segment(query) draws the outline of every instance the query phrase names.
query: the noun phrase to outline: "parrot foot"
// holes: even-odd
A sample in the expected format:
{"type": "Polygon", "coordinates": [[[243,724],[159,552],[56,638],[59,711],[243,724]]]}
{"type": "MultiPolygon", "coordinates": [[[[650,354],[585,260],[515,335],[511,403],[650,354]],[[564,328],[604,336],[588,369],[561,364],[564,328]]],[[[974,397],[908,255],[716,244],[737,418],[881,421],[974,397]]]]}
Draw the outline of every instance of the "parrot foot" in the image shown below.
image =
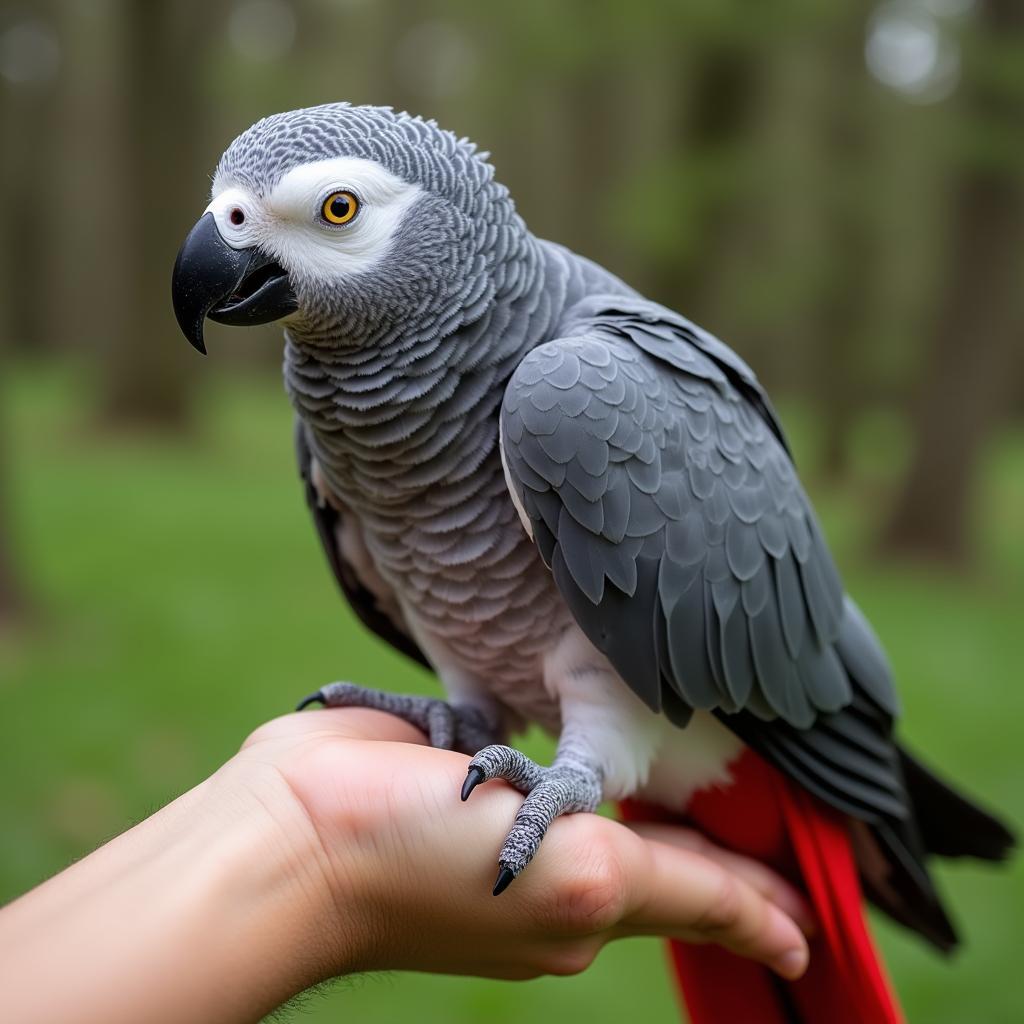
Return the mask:
{"type": "Polygon", "coordinates": [[[552,821],[563,813],[596,810],[602,798],[603,783],[600,769],[576,758],[562,760],[558,756],[551,767],[542,767],[514,748],[502,745],[490,745],[479,751],[471,760],[461,794],[464,802],[481,782],[502,778],[526,795],[499,853],[499,872],[493,891],[494,896],[500,895],[525,868],[536,853],[552,821]]]}
{"type": "Polygon", "coordinates": [[[469,754],[484,744],[491,743],[500,733],[498,722],[479,707],[466,704],[451,704],[440,699],[416,695],[404,695],[363,687],[349,682],[336,682],[328,684],[303,699],[296,707],[298,711],[313,703],[320,703],[328,707],[365,707],[388,712],[416,726],[428,735],[432,747],[443,749],[452,749],[469,754]]]}

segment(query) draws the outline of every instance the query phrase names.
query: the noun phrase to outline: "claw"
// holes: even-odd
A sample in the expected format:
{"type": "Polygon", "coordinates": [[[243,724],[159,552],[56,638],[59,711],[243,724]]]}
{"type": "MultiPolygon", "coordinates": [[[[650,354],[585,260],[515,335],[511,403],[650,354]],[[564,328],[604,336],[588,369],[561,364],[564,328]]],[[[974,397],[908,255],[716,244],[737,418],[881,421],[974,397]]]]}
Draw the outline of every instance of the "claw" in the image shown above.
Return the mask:
{"type": "Polygon", "coordinates": [[[492,893],[495,897],[504,892],[516,876],[510,868],[502,866],[497,877],[492,893]]]}
{"type": "Polygon", "coordinates": [[[474,765],[469,767],[468,774],[461,791],[461,799],[464,803],[469,797],[473,791],[481,782],[485,781],[485,772],[479,767],[474,765]]]}
{"type": "Polygon", "coordinates": [[[320,689],[304,698],[298,703],[295,709],[297,712],[302,710],[311,704],[315,703],[326,704],[325,699],[320,689]]]}

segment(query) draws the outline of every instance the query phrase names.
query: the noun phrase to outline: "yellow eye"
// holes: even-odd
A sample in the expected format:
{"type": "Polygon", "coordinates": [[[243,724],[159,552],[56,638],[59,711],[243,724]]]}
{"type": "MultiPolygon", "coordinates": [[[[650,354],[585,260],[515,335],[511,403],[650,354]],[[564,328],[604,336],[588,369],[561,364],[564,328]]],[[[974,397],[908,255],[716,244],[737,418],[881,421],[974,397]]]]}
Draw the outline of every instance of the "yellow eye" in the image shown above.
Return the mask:
{"type": "Polygon", "coordinates": [[[326,198],[322,206],[321,212],[324,219],[331,224],[340,225],[345,224],[352,220],[358,210],[359,202],[351,192],[339,191],[333,193],[326,198]]]}

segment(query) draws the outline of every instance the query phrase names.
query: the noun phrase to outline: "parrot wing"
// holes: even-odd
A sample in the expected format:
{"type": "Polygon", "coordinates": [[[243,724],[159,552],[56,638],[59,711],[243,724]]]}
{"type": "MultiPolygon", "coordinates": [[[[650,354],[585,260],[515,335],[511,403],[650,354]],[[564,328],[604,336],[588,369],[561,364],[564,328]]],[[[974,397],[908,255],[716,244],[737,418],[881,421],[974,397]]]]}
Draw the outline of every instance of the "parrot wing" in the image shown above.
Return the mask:
{"type": "Polygon", "coordinates": [[[324,551],[338,584],[353,610],[365,626],[403,654],[427,668],[432,670],[427,659],[408,632],[403,622],[397,620],[381,607],[376,597],[349,562],[343,557],[338,541],[338,530],[343,514],[334,506],[322,500],[313,482],[312,475],[313,459],[304,424],[297,417],[295,429],[295,449],[306,500],[324,551]]]}
{"type": "Polygon", "coordinates": [[[778,420],[750,368],[721,343],[675,313],[640,298],[593,296],[573,308],[559,330],[564,336],[536,347],[522,360],[507,385],[501,413],[501,443],[510,489],[547,565],[580,627],[642,700],[683,726],[694,708],[709,710],[761,755],[824,802],[868,824],[894,887],[868,886],[875,901],[946,949],[956,940],[922,862],[925,855],[905,788],[899,750],[890,736],[898,704],[885,656],[867,621],[847,596],[791,459],[778,420]]]}
{"type": "MultiPolygon", "coordinates": [[[[846,610],[842,584],[784,444],[781,431],[751,371],[719,343],[717,353],[683,319],[650,303],[616,297],[608,306],[593,298],[571,311],[566,336],[533,349],[519,364],[506,389],[501,416],[503,452],[511,482],[542,555],[585,632],[650,708],[685,718],[693,708],[748,715],[772,731],[780,721],[796,732],[812,727],[823,714],[840,712],[854,701],[853,685],[837,651],[846,610]]],[[[873,662],[866,673],[875,703],[889,718],[897,705],[886,671],[879,686],[873,662]]],[[[878,801],[890,805],[888,779],[878,777],[878,801]]]]}

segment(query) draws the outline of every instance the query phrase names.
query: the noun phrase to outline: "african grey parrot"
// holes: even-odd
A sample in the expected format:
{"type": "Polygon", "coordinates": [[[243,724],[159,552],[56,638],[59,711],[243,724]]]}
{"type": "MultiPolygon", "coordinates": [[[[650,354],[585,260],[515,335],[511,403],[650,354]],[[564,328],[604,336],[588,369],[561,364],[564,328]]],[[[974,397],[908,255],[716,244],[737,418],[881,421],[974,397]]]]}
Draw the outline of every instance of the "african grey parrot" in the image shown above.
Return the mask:
{"type": "MultiPolygon", "coordinates": [[[[944,950],[957,940],[925,868],[928,854],[1002,858],[1013,843],[1009,831],[918,765],[892,738],[897,701],[884,655],[870,626],[844,589],[794,466],[778,419],[751,369],[723,343],[682,316],[643,297],[599,265],[530,233],[483,153],[430,121],[382,108],[337,103],[268,117],[238,136],[219,161],[208,208],[189,235],[174,266],[173,299],[182,331],[202,352],[204,318],[239,325],[284,321],[284,378],[296,415],[296,448],[312,515],[337,580],[363,622],[401,651],[437,671],[449,700],[398,696],[345,683],[326,684],[311,700],[388,709],[421,726],[435,744],[471,754],[463,799],[483,780],[504,778],[526,796],[499,855],[498,894],[526,867],[554,817],[628,796],[686,813],[722,841],[757,850],[743,824],[769,816],[806,888],[834,950],[830,966],[870,990],[877,972],[861,918],[857,877],[875,904],[944,950]],[[526,720],[559,736],[555,762],[544,768],[501,741],[526,720]]],[[[898,1019],[881,983],[874,996],[845,993],[832,1017],[898,1019]]],[[[801,1005],[799,995],[778,996],[778,1020],[795,1019],[801,1005]]],[[[831,958],[812,951],[811,984],[831,958]]],[[[699,958],[691,975],[705,978],[714,965],[699,958]]]]}

